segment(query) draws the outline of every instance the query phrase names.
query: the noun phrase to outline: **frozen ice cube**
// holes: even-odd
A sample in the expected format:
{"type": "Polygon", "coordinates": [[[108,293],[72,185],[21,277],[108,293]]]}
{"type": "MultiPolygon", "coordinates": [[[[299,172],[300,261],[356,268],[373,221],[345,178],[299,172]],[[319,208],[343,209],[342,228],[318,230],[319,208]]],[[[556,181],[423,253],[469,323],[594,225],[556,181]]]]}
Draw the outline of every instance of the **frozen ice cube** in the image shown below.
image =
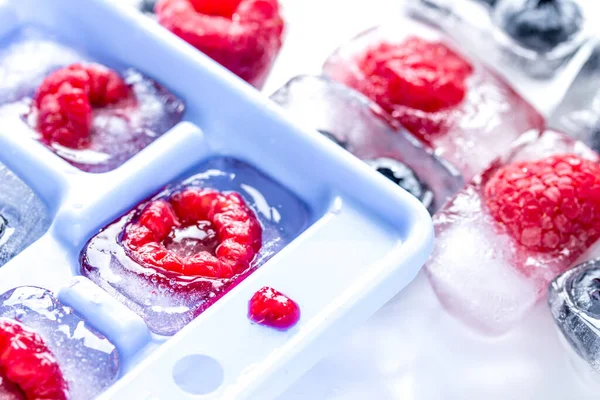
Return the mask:
{"type": "Polygon", "coordinates": [[[300,76],[293,79],[271,96],[273,100],[286,109],[298,123],[303,124],[306,128],[318,130],[358,157],[364,160],[422,201],[434,213],[443,203],[463,185],[463,179],[453,166],[433,154],[408,133],[402,129],[395,129],[395,123],[387,118],[380,107],[361,94],[325,77],[311,76],[300,76]],[[395,173],[403,176],[412,175],[407,179],[394,179],[394,169],[401,169],[395,173]],[[399,161],[397,164],[388,159],[399,161]]]}
{"type": "Polygon", "coordinates": [[[46,206],[29,187],[4,165],[0,163],[0,215],[2,222],[2,228],[0,236],[0,266],[3,265],[43,235],[49,227],[50,221],[46,206]]]}
{"type": "Polygon", "coordinates": [[[0,53],[0,77],[4,74],[7,78],[0,81],[0,121],[6,126],[11,126],[11,134],[25,134],[33,136],[48,145],[51,150],[75,166],[87,172],[99,173],[115,169],[167,131],[182,119],[184,108],[183,102],[156,82],[132,69],[122,69],[118,70],[134,94],[134,98],[121,101],[108,107],[93,109],[93,124],[90,135],[90,144],[82,149],[73,149],[54,143],[45,143],[35,129],[37,114],[31,111],[31,99],[43,79],[54,70],[76,62],[92,60],[85,55],[75,51],[57,41],[49,39],[40,32],[33,30],[24,30],[10,38],[8,50],[0,53]]]}
{"type": "MultiPolygon", "coordinates": [[[[499,77],[474,60],[457,51],[453,43],[439,31],[410,19],[406,18],[392,26],[384,26],[367,31],[340,48],[329,58],[324,67],[324,74],[362,92],[375,101],[417,137],[432,146],[437,154],[458,167],[467,180],[479,172],[507,148],[520,134],[529,130],[541,130],[544,123],[542,116],[499,77]],[[431,89],[418,89],[422,83],[409,81],[412,73],[396,71],[399,67],[419,70],[419,64],[413,62],[414,56],[403,58],[413,50],[424,46],[413,46],[416,41],[424,42],[431,46],[442,46],[435,50],[426,50],[438,57],[446,57],[436,64],[438,69],[448,76],[442,80],[448,91],[437,90],[433,83],[431,89]],[[371,55],[386,49],[388,61],[379,61],[371,55]],[[446,78],[454,83],[450,86],[446,78]],[[387,52],[391,47],[397,50],[387,52]]],[[[417,50],[416,56],[423,50],[417,50]]]]}
{"type": "Polygon", "coordinates": [[[249,270],[230,279],[214,279],[197,276],[186,276],[163,270],[142,266],[129,257],[120,243],[119,238],[124,228],[131,219],[147,202],[142,204],[105,228],[88,242],[82,253],[82,273],[141,316],[153,332],[164,335],[174,334],[218,299],[236,284],[269,259],[291,241],[307,227],[310,219],[307,207],[291,193],[252,167],[240,161],[226,158],[213,158],[201,165],[195,174],[180,182],[169,186],[152,198],[164,198],[179,189],[190,187],[212,188],[221,191],[234,191],[240,193],[256,214],[263,228],[261,249],[253,261],[249,270]]]}
{"type": "Polygon", "coordinates": [[[0,317],[17,320],[41,335],[56,358],[65,377],[68,382],[70,398],[80,400],[90,399],[94,398],[116,380],[119,367],[118,355],[114,346],[103,336],[92,328],[69,307],[63,305],[47,290],[35,287],[19,287],[0,295],[0,317]]]}
{"type": "Polygon", "coordinates": [[[489,211],[485,201],[484,186],[497,170],[503,166],[520,161],[542,159],[555,154],[573,153],[592,160],[598,160],[597,155],[579,142],[575,142],[563,135],[552,131],[546,131],[539,137],[533,134],[524,136],[508,155],[494,162],[490,168],[475,178],[434,216],[434,223],[437,239],[433,253],[426,267],[432,284],[441,302],[451,313],[469,324],[491,333],[500,333],[510,329],[523,317],[544,294],[548,284],[556,275],[570,267],[582,254],[581,248],[566,245],[557,252],[536,251],[521,244],[512,236],[504,225],[495,220],[489,211]]]}
{"type": "Polygon", "coordinates": [[[567,342],[578,355],[586,361],[596,372],[600,373],[600,259],[595,259],[576,266],[558,277],[552,282],[549,292],[549,304],[551,308],[552,314],[558,328],[562,333],[567,342]]]}
{"type": "Polygon", "coordinates": [[[554,110],[549,119],[549,125],[553,127],[568,133],[571,136],[582,141],[595,150],[600,152],[600,68],[598,68],[598,59],[600,59],[600,49],[597,49],[595,56],[590,59],[584,66],[582,70],[566,93],[560,105],[554,110]]]}

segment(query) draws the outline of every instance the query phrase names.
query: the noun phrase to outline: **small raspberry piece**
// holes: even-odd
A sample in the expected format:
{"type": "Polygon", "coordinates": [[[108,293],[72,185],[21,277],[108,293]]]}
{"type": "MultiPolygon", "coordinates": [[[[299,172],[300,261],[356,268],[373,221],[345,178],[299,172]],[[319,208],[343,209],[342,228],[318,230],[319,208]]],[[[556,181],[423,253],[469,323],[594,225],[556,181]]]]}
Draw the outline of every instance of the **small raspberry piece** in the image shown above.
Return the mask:
{"type": "Polygon", "coordinates": [[[485,200],[492,216],[505,227],[520,245],[531,251],[549,253],[566,251],[575,258],[600,237],[600,165],[576,155],[556,155],[541,160],[520,162],[508,165],[496,171],[485,186],[485,200]]]}
{"type": "Polygon", "coordinates": [[[34,97],[33,106],[37,111],[37,128],[45,140],[73,148],[84,147],[88,140],[92,124],[92,107],[103,107],[128,97],[128,89],[125,83],[117,73],[103,66],[96,64],[74,64],[51,73],[41,84],[34,97]]]}
{"type": "Polygon", "coordinates": [[[467,78],[473,73],[473,67],[459,55],[442,43],[427,41],[417,37],[410,37],[400,44],[381,42],[369,48],[355,60],[356,66],[362,73],[361,77],[344,82],[373,100],[414,134],[427,143],[431,143],[431,137],[442,133],[446,130],[448,116],[440,112],[456,107],[464,100],[467,90],[467,78]]]}
{"type": "Polygon", "coordinates": [[[0,319],[0,370],[3,376],[21,389],[28,399],[47,399],[60,400],[67,399],[67,383],[64,378],[55,358],[40,336],[16,321],[4,319],[0,319]]]}
{"type": "Polygon", "coordinates": [[[260,324],[280,329],[288,329],[297,323],[300,318],[300,310],[297,304],[284,294],[270,287],[263,287],[253,295],[249,303],[249,312],[248,317],[253,321],[260,324]]]}
{"type": "Polygon", "coordinates": [[[168,200],[155,200],[144,207],[136,221],[128,224],[125,228],[121,241],[131,257],[141,263],[190,276],[202,276],[212,278],[229,278],[246,270],[262,245],[262,229],[256,217],[239,194],[235,193],[224,194],[214,190],[192,188],[188,188],[171,195],[168,200]],[[179,256],[167,248],[173,240],[182,241],[173,230],[190,227],[203,230],[214,226],[218,240],[218,245],[202,242],[204,250],[197,250],[195,254],[179,256]]]}
{"type": "Polygon", "coordinates": [[[278,0],[162,0],[157,3],[155,10],[160,24],[254,86],[261,86],[282,44],[284,23],[280,15],[278,0]]]}

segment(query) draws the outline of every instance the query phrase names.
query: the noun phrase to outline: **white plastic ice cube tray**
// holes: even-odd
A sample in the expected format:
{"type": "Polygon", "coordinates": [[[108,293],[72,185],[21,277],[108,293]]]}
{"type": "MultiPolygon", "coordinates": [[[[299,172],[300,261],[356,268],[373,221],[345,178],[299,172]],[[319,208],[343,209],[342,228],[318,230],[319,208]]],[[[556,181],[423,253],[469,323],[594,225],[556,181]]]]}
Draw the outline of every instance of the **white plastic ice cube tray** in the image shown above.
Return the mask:
{"type": "Polygon", "coordinates": [[[28,136],[16,134],[18,126],[0,125],[0,159],[34,189],[48,205],[52,224],[44,236],[0,269],[0,292],[22,285],[37,285],[53,291],[117,345],[122,363],[121,378],[101,398],[140,399],[211,398],[266,399],[275,396],[326,352],[335,337],[371,314],[413,279],[431,251],[433,237],[430,216],[417,200],[316,132],[303,131],[288,122],[266,98],[166,30],[129,8],[96,0],[0,0],[0,40],[23,26],[37,26],[105,64],[129,66],[160,82],[186,102],[184,120],[113,172],[98,174],[83,173],[28,136]],[[142,320],[80,274],[79,255],[87,240],[107,224],[167,184],[214,155],[224,155],[244,160],[285,186],[309,206],[311,226],[294,241],[177,334],[169,339],[151,335],[142,320]],[[253,324],[246,317],[248,300],[257,289],[266,285],[278,288],[300,304],[302,315],[300,322],[286,333],[253,324]]]}

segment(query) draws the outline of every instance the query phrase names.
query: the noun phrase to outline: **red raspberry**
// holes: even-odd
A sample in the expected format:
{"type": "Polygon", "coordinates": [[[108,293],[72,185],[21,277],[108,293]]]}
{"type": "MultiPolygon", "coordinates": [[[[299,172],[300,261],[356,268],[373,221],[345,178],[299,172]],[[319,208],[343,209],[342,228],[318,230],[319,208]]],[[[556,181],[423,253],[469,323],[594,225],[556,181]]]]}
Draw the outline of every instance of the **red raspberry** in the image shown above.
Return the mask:
{"type": "Polygon", "coordinates": [[[45,140],[58,143],[67,147],[78,148],[85,146],[88,141],[92,123],[92,107],[103,107],[128,97],[128,89],[125,83],[117,73],[103,66],[96,64],[74,64],[58,70],[49,75],[41,84],[34,97],[33,107],[37,110],[37,128],[45,140]]]}
{"type": "Polygon", "coordinates": [[[248,317],[254,322],[276,328],[283,329],[288,329],[297,323],[300,318],[300,310],[297,304],[287,296],[272,288],[268,287],[264,287],[255,293],[249,302],[249,312],[248,317]]]}
{"type": "Polygon", "coordinates": [[[16,321],[4,319],[0,319],[0,370],[5,378],[18,386],[28,399],[43,399],[62,400],[67,398],[67,391],[68,387],[55,358],[40,336],[16,321]]]}
{"type": "Polygon", "coordinates": [[[190,188],[172,194],[168,200],[156,200],[145,206],[136,221],[125,226],[122,242],[132,258],[141,263],[190,276],[202,276],[212,278],[229,278],[246,270],[262,246],[262,229],[256,217],[240,195],[236,193],[224,194],[214,190],[190,188]],[[202,221],[208,221],[214,228],[217,234],[219,244],[214,248],[186,256],[179,256],[167,248],[166,241],[175,229],[184,228],[198,224],[202,221]]]}
{"type": "Polygon", "coordinates": [[[278,0],[159,0],[155,10],[160,24],[240,77],[256,87],[261,86],[282,44],[284,24],[279,12],[278,0]]]}
{"type": "Polygon", "coordinates": [[[431,143],[431,136],[442,133],[446,128],[448,116],[440,112],[454,107],[460,104],[466,96],[467,88],[466,80],[473,72],[472,66],[459,55],[442,43],[426,41],[417,37],[410,37],[400,44],[380,43],[370,48],[356,60],[358,68],[364,77],[345,83],[360,91],[377,103],[414,134],[420,137],[426,142],[431,143]]]}
{"type": "Polygon", "coordinates": [[[520,245],[530,251],[549,253],[568,253],[570,257],[576,258],[581,254],[600,237],[600,165],[576,155],[556,155],[537,161],[518,162],[498,169],[485,186],[485,200],[492,216],[505,227],[520,245]]]}

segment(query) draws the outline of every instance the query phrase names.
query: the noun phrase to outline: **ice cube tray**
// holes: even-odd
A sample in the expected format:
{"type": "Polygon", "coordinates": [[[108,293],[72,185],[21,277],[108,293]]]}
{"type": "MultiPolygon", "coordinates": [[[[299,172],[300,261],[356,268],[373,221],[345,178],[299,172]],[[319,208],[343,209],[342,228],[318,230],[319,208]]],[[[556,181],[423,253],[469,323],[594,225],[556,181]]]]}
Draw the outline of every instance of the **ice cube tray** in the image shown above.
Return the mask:
{"type": "Polygon", "coordinates": [[[132,9],[98,0],[70,1],[1,0],[0,5],[0,42],[24,27],[41,30],[106,65],[132,67],[161,83],[187,103],[183,120],[120,167],[107,173],[91,174],[80,171],[28,136],[13,134],[23,129],[16,120],[0,126],[0,160],[37,192],[49,209],[50,227],[42,237],[0,269],[0,293],[22,285],[39,286],[52,291],[117,346],[121,364],[121,378],[101,398],[147,399],[194,398],[200,393],[206,398],[267,399],[276,395],[320,357],[336,336],[375,311],[415,277],[431,250],[433,237],[430,216],[418,201],[319,134],[293,126],[266,98],[188,45],[132,9]],[[79,254],[88,240],[104,226],[168,184],[189,177],[205,160],[217,156],[226,156],[246,162],[292,192],[309,210],[309,226],[287,246],[192,322],[170,338],[152,335],[140,317],[81,275],[79,254]],[[300,304],[302,315],[300,323],[285,333],[252,324],[246,317],[248,300],[256,290],[267,284],[281,290],[300,304]]]}

